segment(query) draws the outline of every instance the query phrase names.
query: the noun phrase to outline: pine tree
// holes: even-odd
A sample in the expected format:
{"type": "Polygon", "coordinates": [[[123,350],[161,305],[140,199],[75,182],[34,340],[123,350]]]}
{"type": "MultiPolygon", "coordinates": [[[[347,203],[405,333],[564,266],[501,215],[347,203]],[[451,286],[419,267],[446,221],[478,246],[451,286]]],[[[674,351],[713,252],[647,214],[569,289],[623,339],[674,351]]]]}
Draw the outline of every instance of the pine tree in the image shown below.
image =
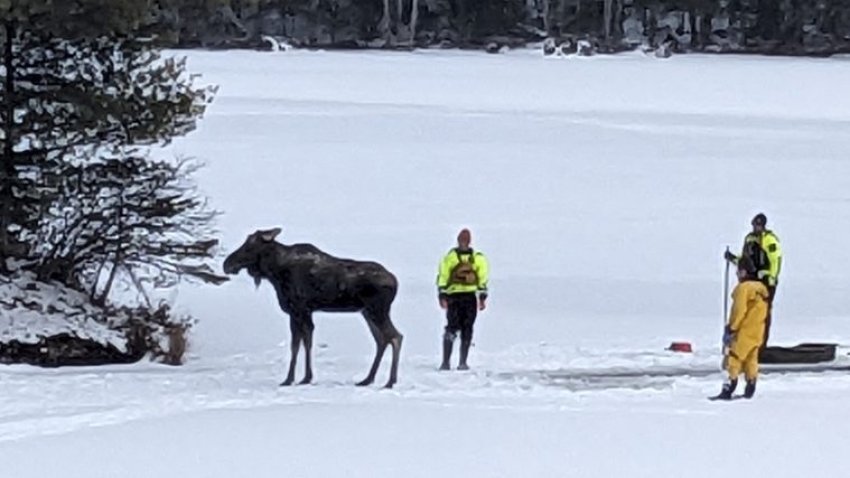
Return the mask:
{"type": "MultiPolygon", "coordinates": [[[[84,162],[103,154],[118,156],[135,147],[163,143],[192,129],[212,97],[213,88],[197,86],[181,60],[161,57],[151,40],[139,36],[149,7],[145,1],[60,1],[49,2],[0,0],[0,58],[3,70],[3,86],[0,92],[0,239],[0,259],[12,258],[32,260],[31,254],[44,213],[56,195],[64,163],[84,162]]],[[[0,268],[9,268],[8,260],[1,260],[0,268]]]]}
{"type": "Polygon", "coordinates": [[[198,193],[191,176],[201,165],[193,160],[155,161],[145,156],[108,159],[67,168],[59,197],[48,212],[40,230],[38,255],[42,260],[39,269],[44,279],[54,279],[88,292],[94,303],[104,305],[118,280],[122,279],[141,295],[146,306],[152,307],[148,294],[151,288],[169,288],[185,277],[218,284],[223,279],[215,275],[207,262],[212,258],[217,242],[214,238],[213,220],[217,214],[198,193]]]}

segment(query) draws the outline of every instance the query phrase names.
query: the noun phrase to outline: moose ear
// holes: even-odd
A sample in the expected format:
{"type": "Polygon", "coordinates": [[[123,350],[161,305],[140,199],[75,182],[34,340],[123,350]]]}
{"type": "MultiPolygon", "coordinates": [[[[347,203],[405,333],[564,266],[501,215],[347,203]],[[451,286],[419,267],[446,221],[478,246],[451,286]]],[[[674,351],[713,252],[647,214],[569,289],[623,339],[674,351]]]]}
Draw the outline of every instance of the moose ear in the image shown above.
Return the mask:
{"type": "Polygon", "coordinates": [[[265,231],[261,231],[260,237],[263,241],[268,242],[274,241],[277,236],[281,233],[282,229],[278,227],[279,228],[275,228],[265,231]]]}

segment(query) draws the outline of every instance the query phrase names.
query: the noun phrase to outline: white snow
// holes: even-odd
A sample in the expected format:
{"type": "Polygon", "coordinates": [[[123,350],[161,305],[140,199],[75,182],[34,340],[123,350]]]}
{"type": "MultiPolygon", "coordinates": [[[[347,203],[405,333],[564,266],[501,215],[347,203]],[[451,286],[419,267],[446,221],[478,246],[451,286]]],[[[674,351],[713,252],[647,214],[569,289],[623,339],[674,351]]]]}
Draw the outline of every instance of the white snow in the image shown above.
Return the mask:
{"type": "Polygon", "coordinates": [[[385,359],[375,387],[353,387],[367,372],[374,346],[362,319],[352,314],[316,314],[315,384],[279,389],[288,354],[288,327],[267,284],[257,290],[244,274],[221,287],[185,287],[178,304],[199,317],[190,364],[177,368],[153,365],[45,370],[19,366],[0,367],[0,454],[4,476],[125,477],[246,477],[663,476],[712,477],[729,473],[776,477],[840,473],[850,462],[843,449],[850,376],[838,373],[763,376],[756,400],[717,404],[704,399],[718,391],[723,376],[578,383],[553,380],[543,372],[645,366],[709,366],[720,362],[724,247],[738,248],[753,214],[764,210],[787,253],[771,336],[780,344],[814,341],[850,342],[846,297],[850,294],[850,248],[845,247],[850,193],[850,96],[845,94],[850,68],[847,57],[824,60],[692,55],[659,60],[638,54],[588,58],[546,58],[524,50],[503,55],[436,51],[410,52],[190,52],[188,65],[222,88],[199,129],[164,153],[196,156],[209,164],[197,180],[224,214],[221,221],[224,254],[235,249],[254,229],[281,226],[283,242],[311,242],[337,256],[380,260],[402,283],[392,316],[405,337],[398,385],[393,391],[380,390],[390,367],[385,359]],[[433,284],[438,260],[464,225],[492,264],[491,305],[479,318],[469,373],[436,372],[442,319],[433,284]],[[692,341],[696,350],[692,357],[662,351],[673,340],[692,341]]]}
{"type": "Polygon", "coordinates": [[[126,351],[127,337],[115,326],[122,325],[122,319],[116,319],[112,327],[102,311],[90,305],[90,301],[85,295],[51,283],[36,281],[34,276],[23,275],[12,278],[0,275],[0,342],[5,343],[15,341],[24,344],[35,344],[46,338],[61,335],[69,335],[84,339],[89,339],[104,345],[111,345],[121,352],[126,351]]]}

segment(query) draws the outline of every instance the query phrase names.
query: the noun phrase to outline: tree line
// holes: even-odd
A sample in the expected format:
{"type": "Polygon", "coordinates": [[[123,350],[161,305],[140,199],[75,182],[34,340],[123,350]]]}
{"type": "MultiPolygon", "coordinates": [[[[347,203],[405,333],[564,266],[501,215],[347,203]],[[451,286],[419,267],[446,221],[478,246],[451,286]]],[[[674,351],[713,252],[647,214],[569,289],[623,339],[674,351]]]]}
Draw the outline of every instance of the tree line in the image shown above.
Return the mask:
{"type": "Polygon", "coordinates": [[[666,42],[679,51],[729,51],[795,55],[826,55],[848,51],[850,44],[850,0],[185,0],[163,0],[155,4],[149,20],[159,27],[165,41],[171,46],[220,48],[263,46],[265,37],[284,39],[296,45],[309,47],[400,48],[431,46],[460,47],[481,47],[489,45],[520,45],[549,38],[561,43],[587,39],[606,51],[615,51],[643,46],[654,48],[666,42]]]}

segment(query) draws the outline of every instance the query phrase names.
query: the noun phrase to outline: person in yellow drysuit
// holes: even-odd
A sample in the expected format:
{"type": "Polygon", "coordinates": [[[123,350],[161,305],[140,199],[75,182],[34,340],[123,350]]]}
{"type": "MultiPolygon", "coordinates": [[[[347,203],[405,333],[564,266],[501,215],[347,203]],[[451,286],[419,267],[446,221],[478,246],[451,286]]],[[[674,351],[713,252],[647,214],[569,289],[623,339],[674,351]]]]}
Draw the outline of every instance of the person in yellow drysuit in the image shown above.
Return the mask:
{"type": "Polygon", "coordinates": [[[452,248],[443,258],[439,266],[437,281],[439,303],[441,308],[446,310],[447,324],[444,331],[441,370],[449,370],[454,341],[459,331],[461,339],[458,370],[468,370],[467,358],[472,339],[474,322],[478,311],[483,311],[487,306],[489,271],[488,262],[484,254],[471,248],[471,232],[467,229],[462,229],[458,235],[456,248],[452,248]]]}
{"type": "Polygon", "coordinates": [[[744,256],[738,259],[737,272],[739,282],[733,291],[731,312],[724,333],[724,344],[727,348],[726,363],[728,381],[724,384],[721,393],[715,398],[727,400],[731,399],[737,385],[739,375],[743,372],[746,378],[746,386],[743,396],[750,399],[754,395],[759,368],[758,358],[760,349],[764,341],[765,323],[769,308],[769,292],[767,287],[758,277],[756,267],[748,257],[744,256]]]}
{"type": "Polygon", "coordinates": [[[749,257],[756,269],[757,278],[764,282],[769,293],[767,317],[765,323],[764,341],[762,348],[768,344],[772,319],[772,308],[777,289],[779,276],[782,268],[782,252],[779,239],[774,232],[766,228],[767,220],[765,214],[759,213],[752,219],[751,224],[753,228],[745,237],[741,255],[737,256],[727,251],[725,255],[725,259],[737,264],[740,257],[749,257]]]}

